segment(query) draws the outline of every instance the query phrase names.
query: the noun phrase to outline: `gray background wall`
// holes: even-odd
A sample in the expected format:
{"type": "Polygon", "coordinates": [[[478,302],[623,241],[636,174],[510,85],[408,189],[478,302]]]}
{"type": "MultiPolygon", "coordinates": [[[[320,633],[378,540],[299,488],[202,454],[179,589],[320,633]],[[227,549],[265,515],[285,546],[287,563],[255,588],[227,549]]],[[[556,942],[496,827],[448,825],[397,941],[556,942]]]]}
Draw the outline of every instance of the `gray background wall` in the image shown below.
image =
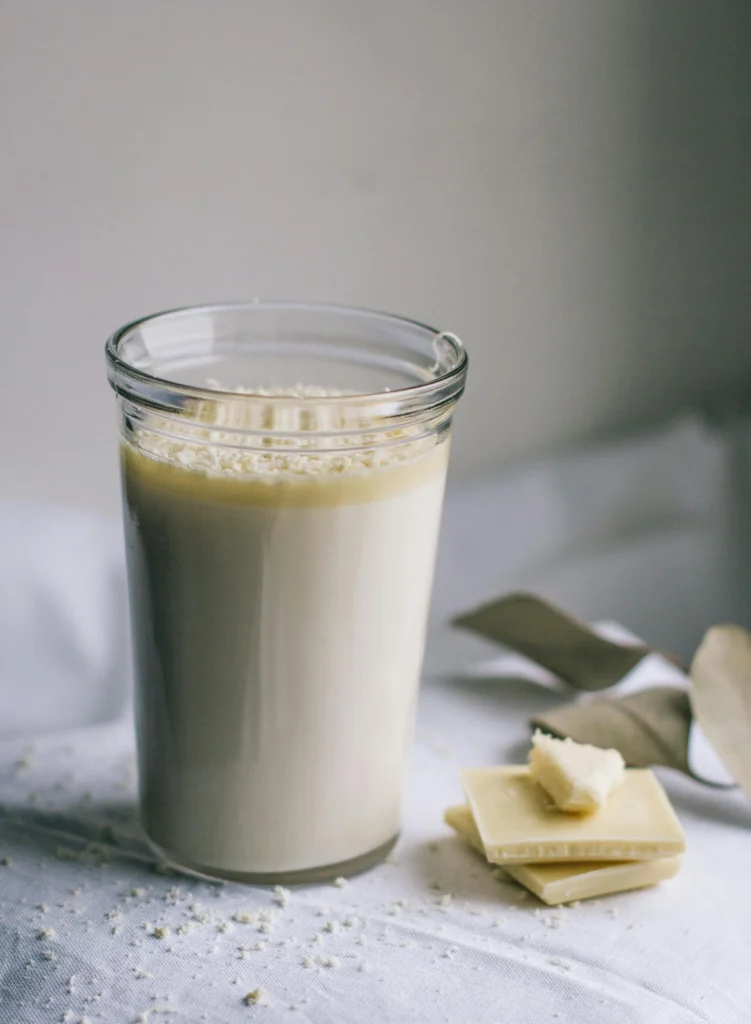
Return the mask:
{"type": "Polygon", "coordinates": [[[743,393],[751,383],[751,6],[744,0],[454,0],[236,0],[6,0],[0,7],[0,236],[2,493],[115,510],[117,502],[113,403],[104,378],[102,342],[115,326],[142,313],[189,302],[254,296],[329,300],[391,309],[459,332],[473,355],[471,382],[456,429],[455,470],[469,470],[668,415],[685,405],[743,393]]]}

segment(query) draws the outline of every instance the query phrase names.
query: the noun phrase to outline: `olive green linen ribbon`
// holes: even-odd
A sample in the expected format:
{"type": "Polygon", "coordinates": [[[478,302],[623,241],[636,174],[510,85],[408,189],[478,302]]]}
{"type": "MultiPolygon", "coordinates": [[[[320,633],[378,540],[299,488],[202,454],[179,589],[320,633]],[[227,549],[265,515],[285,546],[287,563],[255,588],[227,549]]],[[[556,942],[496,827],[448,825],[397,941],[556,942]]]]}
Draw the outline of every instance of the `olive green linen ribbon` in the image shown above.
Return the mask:
{"type": "MultiPolygon", "coordinates": [[[[689,760],[689,740],[693,719],[697,721],[736,782],[751,796],[751,635],[738,626],[714,626],[706,633],[687,673],[688,687],[656,686],[623,696],[590,697],[534,717],[531,724],[557,736],[568,736],[579,742],[618,749],[629,766],[667,765],[710,785],[692,770],[689,760]]],[[[532,594],[513,593],[453,619],[453,625],[519,652],[579,691],[592,694],[612,688],[650,654],[660,654],[683,669],[676,657],[643,644],[625,644],[606,639],[556,606],[532,594]]]]}

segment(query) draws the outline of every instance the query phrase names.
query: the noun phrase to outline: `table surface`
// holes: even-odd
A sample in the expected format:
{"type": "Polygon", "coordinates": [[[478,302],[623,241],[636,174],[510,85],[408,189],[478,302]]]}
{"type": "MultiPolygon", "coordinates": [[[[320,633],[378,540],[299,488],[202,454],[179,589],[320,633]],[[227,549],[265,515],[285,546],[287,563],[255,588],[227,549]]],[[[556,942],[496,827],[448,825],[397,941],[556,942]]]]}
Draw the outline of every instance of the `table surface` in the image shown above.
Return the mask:
{"type": "Polygon", "coordinates": [[[722,589],[728,506],[704,497],[692,480],[676,494],[663,481],[683,459],[706,469],[704,484],[726,464],[727,444],[690,422],[612,453],[605,474],[598,452],[577,456],[563,474],[560,461],[458,487],[449,496],[436,588],[435,615],[421,697],[402,839],[390,861],[346,884],[296,888],[282,907],[272,891],[159,873],[136,823],[132,724],[129,718],[120,597],[101,598],[123,586],[117,529],[74,515],[5,506],[0,554],[9,568],[0,589],[0,711],[18,734],[0,741],[0,1022],[217,1022],[449,1022],[453,1024],[603,1024],[747,1024],[751,1017],[751,897],[747,878],[751,831],[751,805],[737,792],[715,792],[673,772],[660,773],[687,833],[688,850],[680,875],[659,887],[558,909],[546,907],[515,885],[503,883],[441,823],[444,807],[461,799],[457,772],[464,765],[522,761],[527,751],[530,715],[571,696],[481,661],[492,652],[445,629],[448,614],[516,585],[532,586],[583,614],[608,614],[644,633],[644,623],[618,612],[639,607],[637,590],[651,609],[672,592],[672,602],[649,640],[679,648],[741,598],[722,589]],[[240,924],[234,914],[268,910],[268,920],[240,924]],[[265,1004],[246,1007],[242,996],[261,987],[265,1004]],[[643,529],[624,529],[624,500],[643,529]],[[680,590],[690,575],[703,584],[687,594],[680,590]]]}

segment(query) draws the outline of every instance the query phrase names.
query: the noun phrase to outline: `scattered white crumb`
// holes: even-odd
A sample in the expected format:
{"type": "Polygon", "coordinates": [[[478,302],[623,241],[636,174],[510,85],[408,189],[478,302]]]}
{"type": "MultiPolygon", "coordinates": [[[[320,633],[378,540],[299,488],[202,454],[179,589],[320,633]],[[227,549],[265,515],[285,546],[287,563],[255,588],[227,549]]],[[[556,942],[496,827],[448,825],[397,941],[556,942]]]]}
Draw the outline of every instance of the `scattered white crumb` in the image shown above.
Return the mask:
{"type": "Polygon", "coordinates": [[[339,930],[338,922],[330,920],[325,923],[324,928],[324,932],[336,934],[339,930]]]}
{"type": "Polygon", "coordinates": [[[233,916],[233,921],[237,921],[238,925],[253,925],[258,919],[258,910],[236,910],[233,916]]]}
{"type": "Polygon", "coordinates": [[[152,934],[154,938],[159,939],[165,939],[169,937],[171,933],[170,928],[165,925],[163,926],[158,926],[154,928],[152,934]]]}
{"type": "Polygon", "coordinates": [[[333,881],[333,885],[339,888],[344,888],[349,884],[346,878],[340,876],[333,881]]]}
{"type": "Polygon", "coordinates": [[[143,980],[152,978],[152,975],[146,970],[142,967],[139,966],[134,968],[134,975],[136,979],[143,980]]]}
{"type": "Polygon", "coordinates": [[[56,961],[56,954],[52,951],[46,950],[42,952],[42,956],[45,960],[50,961],[56,961]]]}
{"type": "Polygon", "coordinates": [[[552,965],[560,968],[566,971],[570,971],[572,968],[572,964],[560,958],[555,957],[549,958],[547,962],[552,965]]]}
{"type": "Polygon", "coordinates": [[[290,890],[284,887],[278,885],[274,887],[274,897],[279,906],[283,908],[289,904],[291,900],[291,894],[290,890]]]}
{"type": "Polygon", "coordinates": [[[335,956],[321,956],[319,959],[319,963],[324,967],[334,969],[340,968],[341,964],[340,960],[335,956]]]}
{"type": "Polygon", "coordinates": [[[268,1003],[267,995],[264,989],[259,987],[248,992],[243,998],[243,1003],[247,1006],[260,1005],[264,1005],[268,1003]]]}
{"type": "Polygon", "coordinates": [[[227,933],[232,931],[232,926],[231,922],[225,920],[218,924],[217,929],[220,933],[227,933]]]}
{"type": "Polygon", "coordinates": [[[117,908],[113,908],[105,912],[105,919],[111,921],[121,921],[123,917],[121,910],[117,908]]]}
{"type": "Polygon", "coordinates": [[[276,915],[276,911],[272,909],[263,909],[258,912],[257,916],[259,921],[267,923],[272,923],[274,920],[276,915]]]}
{"type": "Polygon", "coordinates": [[[258,925],[258,933],[268,934],[271,930],[271,926],[269,922],[263,921],[258,925]]]}
{"type": "Polygon", "coordinates": [[[195,928],[195,923],[191,921],[187,921],[180,924],[176,929],[176,933],[182,935],[190,934],[195,928]]]}
{"type": "Polygon", "coordinates": [[[315,961],[313,957],[308,956],[304,956],[301,962],[303,967],[307,968],[311,968],[315,966],[315,961]]]}
{"type": "Polygon", "coordinates": [[[48,906],[44,903],[40,903],[35,905],[35,909],[44,914],[48,912],[48,906]]]}
{"type": "Polygon", "coordinates": [[[351,917],[351,916],[343,919],[342,923],[344,927],[350,928],[351,927],[356,927],[359,923],[359,919],[356,917],[351,917]]]}
{"type": "Polygon", "coordinates": [[[312,942],[318,944],[322,944],[323,940],[323,934],[319,932],[313,937],[312,942]]]}
{"type": "Polygon", "coordinates": [[[53,940],[56,938],[56,934],[53,928],[49,927],[46,927],[39,930],[37,934],[37,939],[42,940],[53,940]]]}
{"type": "Polygon", "coordinates": [[[238,946],[237,949],[240,959],[249,959],[250,952],[259,952],[266,949],[266,941],[259,941],[250,946],[238,946]]]}

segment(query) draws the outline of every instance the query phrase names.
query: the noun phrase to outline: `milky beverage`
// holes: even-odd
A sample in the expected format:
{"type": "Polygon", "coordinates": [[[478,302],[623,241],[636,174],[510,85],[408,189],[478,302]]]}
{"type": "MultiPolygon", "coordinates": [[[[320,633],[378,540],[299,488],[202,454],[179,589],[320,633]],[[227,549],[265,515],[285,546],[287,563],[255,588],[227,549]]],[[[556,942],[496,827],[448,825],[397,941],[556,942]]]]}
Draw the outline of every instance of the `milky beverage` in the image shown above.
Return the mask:
{"type": "Polygon", "coordinates": [[[362,866],[389,847],[399,830],[403,782],[413,723],[448,454],[447,432],[415,441],[394,431],[389,446],[349,456],[322,451],[292,455],[227,452],[209,443],[191,444],[144,432],[122,447],[125,512],[137,674],[142,815],[150,839],[178,863],[211,873],[250,878],[314,877],[315,869],[362,866]]]}

